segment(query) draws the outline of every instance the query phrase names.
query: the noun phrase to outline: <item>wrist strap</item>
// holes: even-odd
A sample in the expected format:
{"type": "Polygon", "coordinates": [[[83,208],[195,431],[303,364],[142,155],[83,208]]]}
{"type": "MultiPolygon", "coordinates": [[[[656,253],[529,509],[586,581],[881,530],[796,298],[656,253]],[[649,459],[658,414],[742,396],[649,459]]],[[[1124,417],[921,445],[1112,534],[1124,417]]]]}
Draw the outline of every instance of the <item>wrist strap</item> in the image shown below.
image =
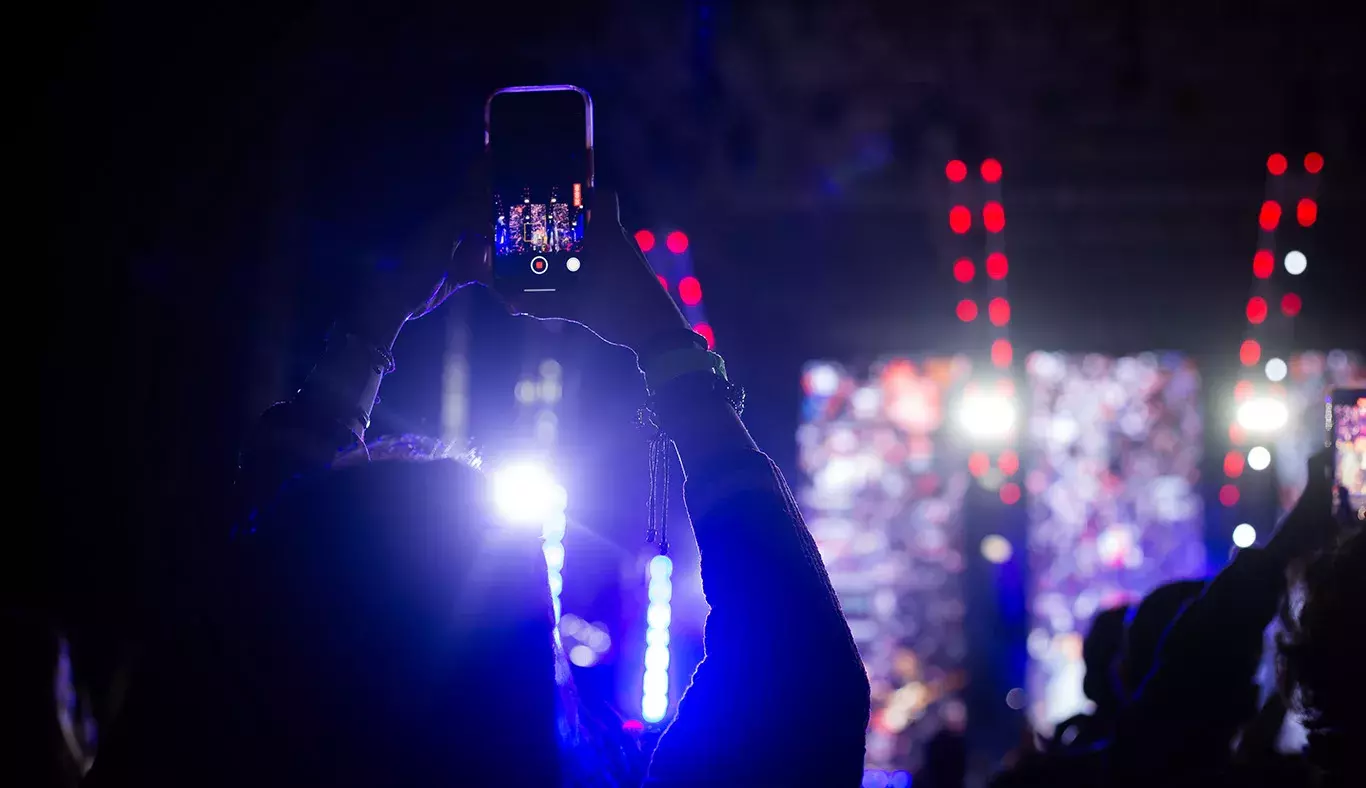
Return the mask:
{"type": "Polygon", "coordinates": [[[694,373],[710,371],[723,380],[728,380],[724,360],[716,353],[694,347],[671,350],[642,362],[641,366],[646,378],[647,389],[651,392],[656,392],[673,380],[694,373]]]}

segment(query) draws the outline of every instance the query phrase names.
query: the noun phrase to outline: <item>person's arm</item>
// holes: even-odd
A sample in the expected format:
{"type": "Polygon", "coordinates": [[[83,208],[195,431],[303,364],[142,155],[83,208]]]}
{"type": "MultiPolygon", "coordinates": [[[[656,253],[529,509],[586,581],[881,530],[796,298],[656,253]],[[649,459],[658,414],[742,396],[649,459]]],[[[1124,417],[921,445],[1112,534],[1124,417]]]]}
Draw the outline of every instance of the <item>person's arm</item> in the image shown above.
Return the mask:
{"type": "Polygon", "coordinates": [[[657,397],[659,417],[674,440],[686,475],[685,496],[700,551],[704,591],[711,609],[704,635],[706,654],[679,706],[677,717],[662,738],[652,758],[647,786],[788,785],[858,785],[862,772],[870,696],[867,677],[816,547],[781,473],[768,457],[759,451],[730,406],[710,392],[694,393],[682,385],[657,397]]]}

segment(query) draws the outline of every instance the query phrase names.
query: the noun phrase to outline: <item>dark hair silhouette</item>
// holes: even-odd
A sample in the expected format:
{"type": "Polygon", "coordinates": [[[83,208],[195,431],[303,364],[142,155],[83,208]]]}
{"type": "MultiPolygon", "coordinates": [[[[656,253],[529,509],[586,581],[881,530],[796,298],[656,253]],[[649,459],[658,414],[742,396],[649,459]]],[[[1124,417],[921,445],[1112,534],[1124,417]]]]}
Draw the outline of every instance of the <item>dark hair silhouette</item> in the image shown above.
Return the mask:
{"type": "Polygon", "coordinates": [[[1157,654],[1167,630],[1189,603],[1203,592],[1206,582],[1202,580],[1182,580],[1168,583],[1158,587],[1146,596],[1132,613],[1125,627],[1124,645],[1119,674],[1124,690],[1129,697],[1134,696],[1156,664],[1157,654]]]}
{"type": "Polygon", "coordinates": [[[1125,640],[1125,623],[1129,613],[1129,606],[1124,605],[1105,609],[1095,616],[1083,644],[1083,658],[1086,670],[1083,685],[1084,694],[1097,705],[1097,714],[1107,714],[1116,711],[1122,700],[1116,682],[1116,671],[1125,640]]]}

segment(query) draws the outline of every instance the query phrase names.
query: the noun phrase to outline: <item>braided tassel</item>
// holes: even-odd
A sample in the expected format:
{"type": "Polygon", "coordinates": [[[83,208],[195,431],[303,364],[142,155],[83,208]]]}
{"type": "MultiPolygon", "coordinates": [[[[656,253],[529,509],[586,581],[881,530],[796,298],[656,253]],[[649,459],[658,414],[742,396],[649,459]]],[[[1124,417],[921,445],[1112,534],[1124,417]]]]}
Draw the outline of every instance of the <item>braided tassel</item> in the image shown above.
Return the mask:
{"type": "Polygon", "coordinates": [[[647,505],[647,528],[646,539],[647,543],[658,543],[661,555],[667,555],[669,545],[667,531],[667,519],[670,473],[670,466],[667,448],[669,442],[667,436],[660,430],[649,441],[649,497],[647,505]]]}

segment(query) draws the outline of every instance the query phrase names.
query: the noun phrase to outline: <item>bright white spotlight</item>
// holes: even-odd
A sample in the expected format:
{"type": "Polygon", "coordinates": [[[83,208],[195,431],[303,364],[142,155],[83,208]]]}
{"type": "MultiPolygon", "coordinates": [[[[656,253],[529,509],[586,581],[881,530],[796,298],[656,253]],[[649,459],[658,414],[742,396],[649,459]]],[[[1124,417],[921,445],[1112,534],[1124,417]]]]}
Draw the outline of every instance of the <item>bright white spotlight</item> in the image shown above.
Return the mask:
{"type": "Polygon", "coordinates": [[[1014,426],[1016,418],[1016,405],[1012,398],[997,394],[984,394],[977,393],[965,395],[958,410],[958,419],[960,427],[969,436],[976,439],[997,439],[1007,437],[1014,426]]]}
{"type": "Polygon", "coordinates": [[[1257,536],[1255,528],[1251,524],[1243,523],[1236,526],[1232,534],[1232,538],[1235,545],[1240,548],[1247,548],[1255,544],[1257,536]]]}
{"type": "Polygon", "coordinates": [[[1307,257],[1301,252],[1296,250],[1286,253],[1284,260],[1284,266],[1287,272],[1292,275],[1298,275],[1303,273],[1307,267],[1307,257]]]}
{"type": "Polygon", "coordinates": [[[1285,361],[1277,357],[1267,361],[1265,368],[1265,373],[1268,379],[1272,382],[1280,382],[1285,378],[1288,372],[1288,368],[1285,361]]]}
{"type": "Polygon", "coordinates": [[[1002,564],[1010,560],[1013,554],[1013,548],[1010,542],[1005,537],[995,534],[991,534],[982,539],[980,546],[981,553],[988,562],[995,564],[1002,564]]]}
{"type": "Polygon", "coordinates": [[[1263,470],[1267,468],[1271,461],[1271,455],[1269,450],[1262,446],[1255,446],[1249,450],[1247,460],[1248,466],[1257,471],[1263,470]]]}
{"type": "Polygon", "coordinates": [[[1247,400],[1238,406],[1236,415],[1238,424],[1247,430],[1257,432],[1269,432],[1277,430],[1285,425],[1288,419],[1288,409],[1283,401],[1270,397],[1255,397],[1247,400]]]}
{"type": "Polygon", "coordinates": [[[491,481],[493,500],[498,512],[507,523],[521,526],[540,525],[556,515],[563,513],[566,505],[566,492],[543,465],[532,462],[521,462],[502,467],[493,472],[491,481]]]}

